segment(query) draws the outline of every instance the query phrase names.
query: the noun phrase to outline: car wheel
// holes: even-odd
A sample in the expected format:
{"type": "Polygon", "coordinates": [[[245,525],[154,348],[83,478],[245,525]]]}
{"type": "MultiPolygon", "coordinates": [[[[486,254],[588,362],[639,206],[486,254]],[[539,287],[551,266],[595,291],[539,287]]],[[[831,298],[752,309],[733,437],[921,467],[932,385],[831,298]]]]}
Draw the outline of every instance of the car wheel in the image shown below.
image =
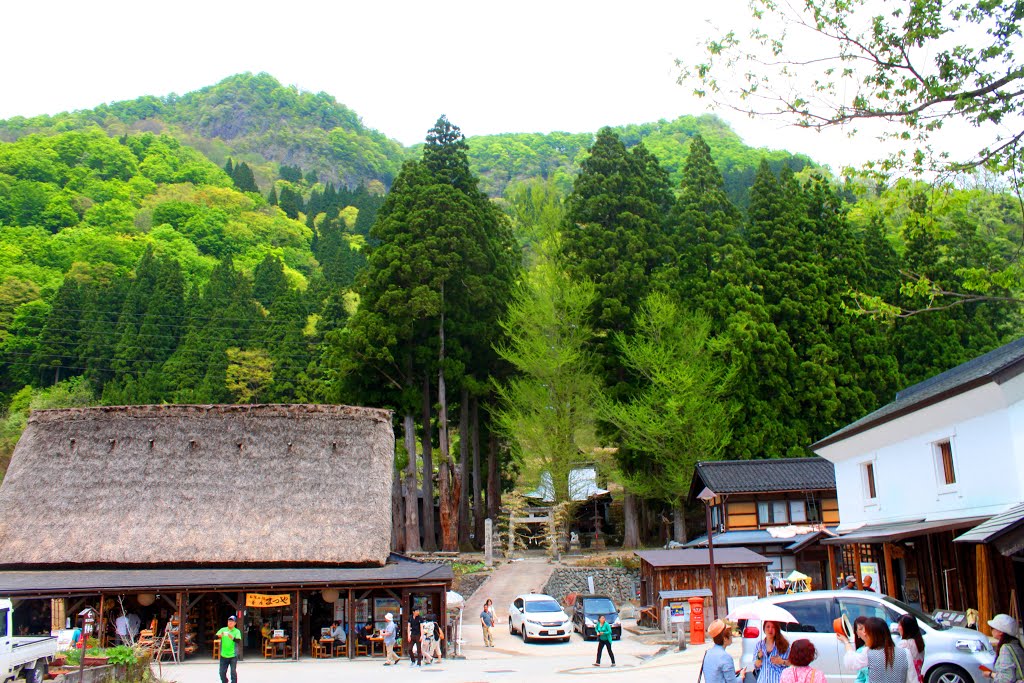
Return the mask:
{"type": "Polygon", "coordinates": [[[563,640],[563,641],[561,642],[566,643],[570,642],[571,638],[571,636],[566,636],[563,640]]]}
{"type": "Polygon", "coordinates": [[[42,683],[45,678],[46,666],[43,662],[38,662],[35,668],[25,671],[25,678],[28,683],[42,683]]]}
{"type": "Polygon", "coordinates": [[[973,683],[972,679],[964,670],[959,667],[951,665],[942,665],[934,669],[929,675],[927,679],[928,683],[973,683]]]}
{"type": "Polygon", "coordinates": [[[513,623],[511,617],[510,617],[508,622],[509,626],[509,631],[510,635],[515,635],[516,632],[513,626],[513,623]]]}
{"type": "Polygon", "coordinates": [[[522,640],[524,644],[526,644],[530,643],[530,638],[527,633],[525,627],[520,628],[520,632],[522,636],[522,640]]]}

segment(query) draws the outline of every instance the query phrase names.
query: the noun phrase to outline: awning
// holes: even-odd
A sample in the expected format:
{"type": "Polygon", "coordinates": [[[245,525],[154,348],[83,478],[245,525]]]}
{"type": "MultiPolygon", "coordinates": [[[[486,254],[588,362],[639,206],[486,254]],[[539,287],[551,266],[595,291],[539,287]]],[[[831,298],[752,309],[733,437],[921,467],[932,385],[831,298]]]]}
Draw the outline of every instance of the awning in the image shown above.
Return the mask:
{"type": "Polygon", "coordinates": [[[712,593],[710,589],[691,589],[689,590],[668,590],[659,592],[659,599],[664,600],[672,600],[687,599],[691,597],[712,597],[712,593]]]}
{"type": "Polygon", "coordinates": [[[992,543],[1005,555],[1011,555],[1024,549],[1024,541],[1019,531],[1024,524],[1024,503],[1019,503],[1002,513],[994,516],[971,529],[953,540],[956,542],[981,543],[992,543]]]}
{"type": "Polygon", "coordinates": [[[972,526],[987,519],[987,517],[973,517],[960,519],[927,521],[923,519],[894,523],[874,525],[866,525],[836,538],[823,539],[820,543],[828,545],[844,545],[854,543],[872,543],[891,542],[922,535],[960,529],[972,526]]]}
{"type": "Polygon", "coordinates": [[[330,587],[397,587],[424,584],[450,584],[454,575],[449,565],[423,563],[402,558],[379,568],[314,567],[262,568],[178,568],[156,569],[151,568],[44,570],[0,570],[0,596],[57,596],[78,594],[147,592],[240,591],[266,589],[314,590],[330,587]]]}

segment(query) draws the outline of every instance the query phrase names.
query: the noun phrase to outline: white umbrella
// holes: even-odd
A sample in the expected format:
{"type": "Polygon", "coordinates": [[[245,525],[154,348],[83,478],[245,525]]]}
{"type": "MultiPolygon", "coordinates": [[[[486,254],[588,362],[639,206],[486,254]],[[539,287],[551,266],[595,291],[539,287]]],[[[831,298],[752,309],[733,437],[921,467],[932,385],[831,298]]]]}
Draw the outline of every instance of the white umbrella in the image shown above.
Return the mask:
{"type": "Polygon", "coordinates": [[[464,606],[465,601],[462,595],[453,591],[447,591],[446,600],[447,608],[453,611],[464,606]]]}
{"type": "Polygon", "coordinates": [[[798,623],[798,621],[790,612],[774,604],[758,601],[741,606],[726,616],[733,621],[738,621],[742,619],[750,619],[762,621],[770,621],[784,623],[798,623]]]}
{"type": "Polygon", "coordinates": [[[809,579],[810,577],[798,571],[794,570],[785,580],[792,582],[797,581],[801,581],[809,579]]]}

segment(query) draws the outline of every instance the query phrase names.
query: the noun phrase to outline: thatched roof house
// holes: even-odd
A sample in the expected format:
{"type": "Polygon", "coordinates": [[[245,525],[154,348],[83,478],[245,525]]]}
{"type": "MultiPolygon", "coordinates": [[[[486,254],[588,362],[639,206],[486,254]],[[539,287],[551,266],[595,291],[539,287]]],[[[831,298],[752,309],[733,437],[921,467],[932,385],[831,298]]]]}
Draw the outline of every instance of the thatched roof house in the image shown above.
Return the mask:
{"type": "Polygon", "coordinates": [[[31,416],[0,488],[0,567],[25,569],[145,566],[231,566],[384,566],[390,556],[390,503],[394,448],[390,411],[329,405],[167,405],[36,411],[31,416]]]}

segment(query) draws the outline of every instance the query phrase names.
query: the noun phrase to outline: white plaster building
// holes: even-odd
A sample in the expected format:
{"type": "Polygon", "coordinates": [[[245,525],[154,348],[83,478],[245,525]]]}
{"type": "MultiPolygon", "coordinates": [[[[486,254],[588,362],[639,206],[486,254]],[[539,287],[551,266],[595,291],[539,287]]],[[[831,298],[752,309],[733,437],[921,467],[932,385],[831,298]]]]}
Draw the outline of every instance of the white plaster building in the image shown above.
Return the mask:
{"type": "MultiPolygon", "coordinates": [[[[980,559],[971,545],[952,544],[955,537],[1024,501],[1024,337],[898,393],[894,401],[812,445],[814,452],[834,463],[841,522],[838,531],[843,536],[826,542],[844,547],[845,558],[853,552],[855,569],[860,570],[861,554],[883,555],[872,558],[886,570],[886,593],[910,599],[923,592],[925,606],[977,606],[980,559]]],[[[991,537],[963,539],[985,544],[991,537]]],[[[1013,567],[1006,568],[1011,580],[1013,567]]]]}

